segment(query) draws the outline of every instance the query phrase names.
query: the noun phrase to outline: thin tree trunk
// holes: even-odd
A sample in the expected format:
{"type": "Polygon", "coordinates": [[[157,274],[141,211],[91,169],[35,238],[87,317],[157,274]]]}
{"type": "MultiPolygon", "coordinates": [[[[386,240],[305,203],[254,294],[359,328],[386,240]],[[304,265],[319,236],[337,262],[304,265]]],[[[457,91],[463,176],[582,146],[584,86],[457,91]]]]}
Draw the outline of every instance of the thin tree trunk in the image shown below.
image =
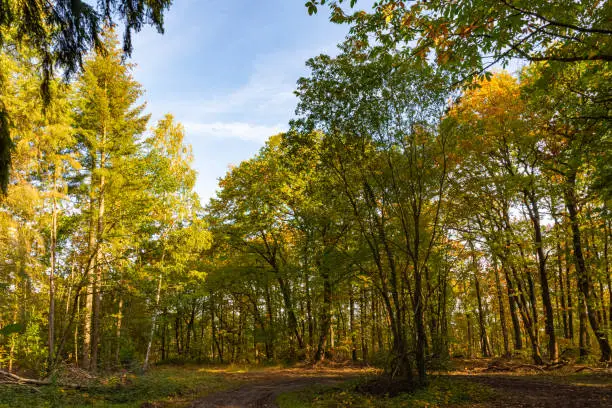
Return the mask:
{"type": "Polygon", "coordinates": [[[466,313],[467,330],[468,342],[468,358],[471,359],[473,358],[473,331],[472,326],[471,317],[470,313],[466,313]]]}
{"type": "Polygon", "coordinates": [[[587,323],[586,304],[583,295],[580,291],[578,295],[579,309],[579,353],[580,357],[584,357],[588,356],[589,352],[588,340],[587,323]]]}
{"type": "Polygon", "coordinates": [[[574,311],[572,293],[570,274],[570,266],[573,262],[570,262],[570,252],[567,240],[567,238],[564,243],[565,264],[566,288],[567,299],[568,317],[568,324],[569,338],[573,346],[575,340],[574,331],[574,311]]]}
{"type": "MultiPolygon", "coordinates": [[[[161,293],[162,281],[163,276],[161,271],[158,276],[158,281],[155,307],[153,313],[151,324],[151,328],[144,361],[143,366],[143,371],[146,371],[148,369],[151,350],[152,345],[156,326],[156,322],[161,293]]],[[[165,251],[162,255],[162,265],[165,251]]]]}
{"type": "Polygon", "coordinates": [[[568,324],[566,299],[564,279],[563,278],[563,267],[561,257],[561,247],[560,242],[557,242],[557,252],[558,274],[559,286],[562,317],[563,328],[564,332],[564,336],[566,339],[570,339],[570,333],[568,324]]]}
{"type": "Polygon", "coordinates": [[[509,347],[509,341],[506,321],[505,310],[503,299],[503,295],[499,273],[496,260],[494,257],[493,261],[493,265],[495,280],[498,303],[503,341],[504,351],[504,357],[510,357],[511,353],[509,347]]]}
{"type": "Polygon", "coordinates": [[[353,288],[351,285],[349,288],[349,328],[350,332],[351,352],[352,361],[355,362],[357,361],[357,343],[355,325],[355,314],[354,295],[353,288]]]}
{"type": "Polygon", "coordinates": [[[535,364],[542,365],[542,361],[539,342],[537,334],[537,328],[534,324],[535,317],[531,316],[530,317],[528,303],[524,295],[523,287],[519,278],[518,273],[511,263],[510,267],[517,284],[516,292],[518,295],[516,298],[518,307],[530,341],[532,349],[532,357],[535,364]]]}
{"type": "Polygon", "coordinates": [[[84,370],[90,370],[90,357],[92,338],[92,314],[94,301],[95,281],[93,270],[97,261],[97,254],[96,235],[95,230],[96,226],[94,210],[94,202],[95,198],[94,187],[91,186],[89,206],[90,216],[89,225],[88,260],[85,268],[85,273],[88,284],[86,288],[85,311],[83,331],[83,339],[82,356],[81,363],[84,370]]]}
{"type": "Polygon", "coordinates": [[[509,306],[512,324],[513,324],[513,328],[514,338],[513,336],[515,350],[522,350],[522,336],[520,323],[517,310],[518,305],[518,301],[514,292],[513,285],[505,265],[502,265],[502,269],[503,269],[506,280],[507,293],[509,302],[509,306]]]}
{"type": "Polygon", "coordinates": [[[314,325],[312,313],[312,302],[310,290],[310,280],[308,276],[306,278],[306,284],[305,288],[306,292],[306,306],[308,333],[308,343],[311,350],[311,353],[314,346],[314,325]]]}
{"type": "Polygon", "coordinates": [[[121,330],[123,315],[123,297],[120,295],[118,303],[118,310],[116,319],[116,338],[115,359],[115,363],[118,367],[120,365],[120,361],[121,339],[121,330]]]}
{"type": "Polygon", "coordinates": [[[48,326],[48,367],[50,370],[53,363],[55,346],[54,344],[55,334],[55,285],[56,263],[57,222],[57,203],[55,195],[56,193],[56,183],[55,170],[54,168],[53,185],[52,210],[51,230],[50,261],[49,290],[49,303],[48,326]]]}
{"type": "Polygon", "coordinates": [[[366,293],[365,288],[361,288],[361,299],[359,311],[360,317],[360,332],[361,338],[362,360],[366,364],[368,360],[368,347],[366,333],[367,306],[366,293]]]}
{"type": "Polygon", "coordinates": [[[475,289],[477,298],[478,310],[478,318],[480,333],[480,338],[481,352],[483,357],[490,357],[490,348],[488,342],[488,337],[486,331],[485,318],[482,304],[482,300],[480,290],[480,282],[478,278],[478,269],[474,258],[474,264],[475,268],[474,273],[475,285],[475,289]]]}
{"type": "Polygon", "coordinates": [[[574,257],[578,279],[578,286],[586,304],[586,311],[589,322],[599,344],[602,361],[610,361],[612,358],[612,350],[603,330],[602,331],[601,322],[596,313],[596,295],[592,289],[592,282],[587,269],[582,250],[581,238],[576,204],[575,185],[575,173],[571,173],[567,178],[567,184],[565,192],[566,205],[568,210],[572,235],[572,240],[574,251],[574,257]]]}
{"type": "Polygon", "coordinates": [[[332,288],[329,273],[327,270],[325,265],[321,265],[320,269],[320,273],[323,280],[323,303],[319,325],[320,329],[320,333],[314,360],[319,361],[323,360],[325,356],[325,350],[329,333],[331,329],[331,316],[332,294],[332,288]]]}
{"type": "MultiPolygon", "coordinates": [[[[90,371],[97,371],[99,345],[101,332],[101,310],[102,276],[102,253],[99,249],[97,252],[97,259],[95,265],[94,304],[93,302],[92,321],[91,348],[90,352],[91,356],[90,367],[90,371]]],[[[103,238],[104,224],[105,200],[105,196],[104,192],[105,186],[105,178],[102,174],[100,177],[100,192],[98,204],[97,233],[97,246],[101,244],[103,238]]],[[[105,165],[102,159],[101,168],[105,165]]],[[[101,155],[104,156],[104,151],[101,155]]]]}
{"type": "MultiPolygon", "coordinates": [[[[604,220],[604,267],[608,290],[608,329],[612,329],[612,281],[609,260],[609,251],[610,229],[607,220],[604,220]]],[[[607,213],[607,206],[606,208],[606,215],[607,213]]]]}
{"type": "Polygon", "coordinates": [[[525,201],[534,231],[534,244],[536,248],[536,254],[538,262],[538,270],[539,274],[543,305],[545,314],[545,330],[548,337],[548,347],[549,359],[553,362],[558,362],[558,347],[554,327],[554,313],[552,303],[550,297],[550,293],[548,279],[546,269],[546,257],[544,253],[539,210],[535,193],[524,191],[525,201]]]}
{"type": "MultiPolygon", "coordinates": [[[[90,371],[96,371],[98,362],[98,352],[101,332],[101,314],[102,262],[102,254],[99,248],[102,242],[104,233],[105,199],[105,176],[102,172],[99,177],[99,187],[96,241],[97,250],[94,271],[93,300],[91,340],[90,349],[90,358],[89,367],[90,371]]],[[[102,135],[100,155],[100,169],[105,169],[106,163],[106,156],[105,147],[107,136],[107,130],[106,125],[104,123],[102,135]]],[[[105,92],[106,90],[106,82],[105,84],[105,92]]]]}

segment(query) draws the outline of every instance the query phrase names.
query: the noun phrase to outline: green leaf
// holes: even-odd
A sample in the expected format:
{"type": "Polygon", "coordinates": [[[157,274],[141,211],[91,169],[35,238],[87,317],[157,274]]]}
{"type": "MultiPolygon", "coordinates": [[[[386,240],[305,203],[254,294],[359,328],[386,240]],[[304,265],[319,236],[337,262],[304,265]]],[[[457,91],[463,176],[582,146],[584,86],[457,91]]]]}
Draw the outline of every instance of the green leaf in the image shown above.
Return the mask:
{"type": "Polygon", "coordinates": [[[5,326],[1,329],[0,330],[0,334],[6,336],[17,333],[20,333],[24,331],[24,326],[20,323],[13,323],[15,324],[10,324],[5,326]]]}

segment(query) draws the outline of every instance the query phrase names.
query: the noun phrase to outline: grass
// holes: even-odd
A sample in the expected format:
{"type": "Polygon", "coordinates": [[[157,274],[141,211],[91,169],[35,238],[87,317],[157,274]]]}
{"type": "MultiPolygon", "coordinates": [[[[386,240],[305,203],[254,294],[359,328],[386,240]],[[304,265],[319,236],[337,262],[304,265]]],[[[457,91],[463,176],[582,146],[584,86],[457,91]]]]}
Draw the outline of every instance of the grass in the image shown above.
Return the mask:
{"type": "Polygon", "coordinates": [[[400,394],[394,397],[368,395],[356,391],[356,382],[348,383],[338,388],[331,388],[317,387],[279,395],[277,402],[281,408],[292,408],[313,407],[317,408],[338,407],[348,407],[363,408],[367,407],[388,408],[405,407],[426,408],[453,407],[470,406],[491,400],[495,394],[493,390],[482,385],[459,379],[433,377],[427,387],[408,393],[400,394]]]}
{"type": "Polygon", "coordinates": [[[143,375],[108,376],[103,378],[100,385],[82,390],[78,390],[53,386],[33,387],[21,385],[0,385],[0,408],[26,407],[30,408],[39,407],[44,408],[67,407],[77,408],[84,407],[120,407],[127,408],[138,407],[147,402],[158,404],[154,406],[175,407],[187,406],[190,402],[209,393],[237,386],[242,381],[231,374],[247,371],[239,367],[215,368],[217,369],[184,365],[155,367],[143,375]]]}

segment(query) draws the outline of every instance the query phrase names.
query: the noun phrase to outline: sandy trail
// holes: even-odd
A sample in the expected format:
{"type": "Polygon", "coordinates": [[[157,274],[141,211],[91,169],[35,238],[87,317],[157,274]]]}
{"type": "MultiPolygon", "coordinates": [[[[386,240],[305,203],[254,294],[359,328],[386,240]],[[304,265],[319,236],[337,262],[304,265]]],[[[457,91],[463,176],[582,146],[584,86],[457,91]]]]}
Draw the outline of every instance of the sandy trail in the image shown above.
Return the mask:
{"type": "Polygon", "coordinates": [[[458,375],[454,378],[461,378],[491,387],[499,394],[494,401],[487,403],[483,407],[550,408],[604,408],[612,407],[612,377],[601,377],[601,384],[563,384],[534,376],[475,375],[458,375]]]}
{"type": "MultiPolygon", "coordinates": [[[[496,408],[505,407],[528,408],[604,408],[612,407],[612,376],[604,375],[599,377],[600,383],[581,384],[566,384],[535,375],[471,374],[462,374],[456,373],[448,377],[475,382],[493,388],[497,394],[495,400],[475,405],[481,408],[496,408]]],[[[298,390],[317,385],[332,386],[339,385],[344,382],[368,374],[363,369],[346,367],[340,368],[301,368],[256,371],[237,375],[245,383],[236,388],[212,394],[193,402],[191,408],[258,408],[277,407],[275,401],[280,394],[298,390]]]]}
{"type": "Polygon", "coordinates": [[[298,390],[316,385],[334,386],[363,375],[364,371],[358,368],[347,368],[335,369],[331,368],[317,369],[300,368],[298,369],[283,369],[271,371],[254,372],[240,375],[248,382],[237,388],[212,394],[196,401],[190,406],[194,408],[258,408],[277,407],[275,401],[279,394],[298,390]]]}

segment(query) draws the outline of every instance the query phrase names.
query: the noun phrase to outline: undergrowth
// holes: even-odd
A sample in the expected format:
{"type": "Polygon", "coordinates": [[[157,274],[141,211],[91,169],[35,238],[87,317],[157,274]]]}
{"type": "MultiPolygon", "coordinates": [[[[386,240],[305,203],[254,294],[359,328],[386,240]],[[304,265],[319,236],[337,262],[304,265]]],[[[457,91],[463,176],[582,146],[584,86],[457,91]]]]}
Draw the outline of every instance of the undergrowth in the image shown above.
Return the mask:
{"type": "Polygon", "coordinates": [[[136,408],[147,402],[156,402],[171,403],[173,407],[188,406],[189,402],[209,393],[225,389],[238,384],[237,380],[223,374],[222,370],[211,370],[200,367],[181,366],[177,367],[165,366],[153,368],[145,374],[139,375],[125,373],[104,377],[99,385],[80,390],[59,387],[54,385],[37,387],[22,385],[0,385],[0,408],[13,408],[18,407],[39,408],[72,407],[70,408],[93,407],[136,408]]]}

